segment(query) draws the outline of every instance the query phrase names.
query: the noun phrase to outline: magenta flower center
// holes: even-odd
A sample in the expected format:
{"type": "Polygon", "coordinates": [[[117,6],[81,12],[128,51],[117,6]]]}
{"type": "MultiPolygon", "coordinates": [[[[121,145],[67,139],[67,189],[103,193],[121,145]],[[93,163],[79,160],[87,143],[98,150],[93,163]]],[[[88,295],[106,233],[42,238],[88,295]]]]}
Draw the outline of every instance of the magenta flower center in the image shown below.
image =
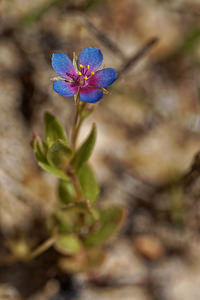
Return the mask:
{"type": "Polygon", "coordinates": [[[89,79],[96,73],[94,72],[89,71],[90,67],[88,64],[86,67],[82,65],[79,65],[79,70],[77,74],[66,73],[66,74],[70,79],[71,85],[72,87],[76,87],[80,88],[87,87],[89,83],[88,80],[89,79]]]}

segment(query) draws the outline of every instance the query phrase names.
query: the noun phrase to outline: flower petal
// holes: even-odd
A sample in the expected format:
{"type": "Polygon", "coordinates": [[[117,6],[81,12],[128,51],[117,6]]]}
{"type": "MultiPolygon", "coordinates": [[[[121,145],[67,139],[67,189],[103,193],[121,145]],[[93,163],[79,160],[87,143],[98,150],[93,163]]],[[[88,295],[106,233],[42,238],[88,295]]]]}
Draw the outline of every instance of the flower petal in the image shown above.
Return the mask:
{"type": "Polygon", "coordinates": [[[114,69],[110,68],[106,68],[99,71],[93,76],[90,78],[88,84],[97,87],[106,87],[112,84],[117,78],[117,73],[114,69]]]}
{"type": "Polygon", "coordinates": [[[94,72],[101,66],[103,59],[103,55],[100,50],[99,48],[95,48],[89,47],[90,48],[85,48],[80,54],[78,63],[83,65],[84,66],[90,65],[90,69],[89,70],[94,72]]]}
{"type": "Polygon", "coordinates": [[[66,73],[75,74],[76,74],[75,68],[74,67],[71,61],[68,57],[68,56],[63,53],[55,53],[57,54],[53,54],[52,59],[52,65],[56,73],[57,73],[63,77],[66,78],[66,73]]]}
{"type": "Polygon", "coordinates": [[[54,90],[61,95],[67,97],[73,96],[78,90],[78,88],[77,87],[73,87],[72,88],[71,83],[64,81],[55,81],[53,85],[54,90]]]}
{"type": "Polygon", "coordinates": [[[82,88],[80,92],[80,99],[85,102],[91,103],[95,103],[100,100],[103,96],[103,91],[98,89],[85,87],[86,88],[82,88]]]}

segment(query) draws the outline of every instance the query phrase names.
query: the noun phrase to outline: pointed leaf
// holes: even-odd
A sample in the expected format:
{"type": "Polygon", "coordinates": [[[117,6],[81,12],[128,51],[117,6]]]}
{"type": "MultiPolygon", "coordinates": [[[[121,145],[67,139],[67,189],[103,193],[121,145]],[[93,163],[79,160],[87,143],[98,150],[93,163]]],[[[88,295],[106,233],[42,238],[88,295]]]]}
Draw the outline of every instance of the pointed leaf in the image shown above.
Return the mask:
{"type": "Polygon", "coordinates": [[[69,180],[68,182],[64,180],[60,180],[59,182],[58,191],[59,198],[62,203],[66,204],[73,203],[76,195],[75,190],[73,185],[69,180]]]}
{"type": "Polygon", "coordinates": [[[41,140],[39,136],[35,136],[31,142],[31,145],[33,150],[35,154],[36,159],[41,162],[47,163],[46,155],[47,151],[47,146],[44,141],[41,140]]]}
{"type": "Polygon", "coordinates": [[[49,113],[45,113],[45,118],[44,116],[45,124],[45,140],[46,140],[49,147],[51,147],[53,143],[60,139],[61,140],[67,145],[69,146],[69,144],[65,131],[61,125],[55,117],[49,113]]]}
{"type": "Polygon", "coordinates": [[[38,162],[39,166],[45,171],[54,175],[61,179],[68,181],[69,179],[67,175],[62,171],[54,167],[47,164],[48,163],[38,162]]]}
{"type": "Polygon", "coordinates": [[[86,163],[90,156],[93,150],[95,144],[96,138],[96,127],[94,123],[93,125],[90,133],[86,139],[80,147],[76,153],[74,157],[73,162],[72,162],[75,166],[76,171],[80,170],[84,163],[86,163]]]}
{"type": "Polygon", "coordinates": [[[50,165],[51,165],[57,168],[65,170],[68,164],[70,158],[72,154],[72,150],[68,147],[60,140],[58,140],[50,147],[47,153],[47,159],[50,165]]]}
{"type": "Polygon", "coordinates": [[[84,241],[85,246],[89,247],[98,246],[106,241],[111,237],[119,230],[120,226],[121,225],[124,218],[124,214],[125,212],[123,208],[117,206],[113,206],[105,209],[100,210],[100,216],[99,225],[94,231],[87,235],[84,241]]]}
{"type": "Polygon", "coordinates": [[[83,192],[84,197],[90,201],[92,203],[94,203],[96,200],[99,194],[99,187],[96,180],[95,176],[91,168],[88,164],[84,164],[79,171],[78,175],[80,184],[83,192]]]}

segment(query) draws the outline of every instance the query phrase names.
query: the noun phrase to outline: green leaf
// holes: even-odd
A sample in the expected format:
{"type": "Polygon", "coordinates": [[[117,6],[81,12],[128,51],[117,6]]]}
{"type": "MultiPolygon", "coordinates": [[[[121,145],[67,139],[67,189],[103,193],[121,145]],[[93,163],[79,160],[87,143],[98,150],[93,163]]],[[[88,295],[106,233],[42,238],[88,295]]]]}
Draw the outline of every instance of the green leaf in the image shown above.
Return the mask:
{"type": "Polygon", "coordinates": [[[76,153],[73,159],[73,162],[72,162],[75,166],[76,171],[80,170],[80,169],[88,160],[93,150],[95,144],[96,138],[96,127],[94,123],[93,125],[90,133],[86,139],[80,147],[76,153]]]}
{"type": "Polygon", "coordinates": [[[99,187],[96,180],[95,176],[91,168],[88,164],[84,164],[79,171],[78,175],[80,184],[83,192],[84,197],[90,201],[92,203],[94,203],[96,200],[99,194],[99,187]]]}
{"type": "Polygon", "coordinates": [[[59,182],[58,189],[58,193],[60,201],[65,204],[73,203],[76,195],[75,190],[73,185],[70,181],[66,182],[65,180],[60,180],[59,182]]]}
{"type": "Polygon", "coordinates": [[[47,145],[41,140],[39,136],[35,136],[31,142],[31,145],[34,152],[37,160],[44,163],[47,163],[46,155],[47,151],[47,145]]]}
{"type": "Polygon", "coordinates": [[[66,257],[61,257],[58,262],[59,267],[65,272],[70,273],[85,272],[89,271],[93,269],[95,270],[97,267],[101,266],[105,259],[106,255],[106,254],[103,250],[98,248],[93,248],[95,249],[85,249],[79,253],[75,255],[66,257]]]}
{"type": "Polygon", "coordinates": [[[69,144],[65,131],[61,125],[54,116],[49,113],[45,113],[45,118],[44,116],[45,124],[45,140],[47,141],[48,147],[51,147],[56,141],[60,139],[61,140],[65,143],[66,146],[69,146],[69,144]]]}
{"type": "Polygon", "coordinates": [[[57,221],[59,232],[67,232],[80,234],[80,232],[82,232],[83,227],[90,227],[95,223],[99,216],[98,211],[94,209],[92,209],[92,213],[94,214],[95,218],[95,219],[91,216],[88,210],[88,208],[86,204],[82,202],[78,202],[80,203],[69,204],[65,209],[58,209],[55,213],[55,217],[57,221]]]}
{"type": "Polygon", "coordinates": [[[94,231],[87,235],[84,241],[85,246],[90,247],[98,246],[105,242],[106,241],[111,237],[119,230],[120,226],[121,225],[124,218],[124,214],[125,212],[123,208],[116,206],[112,206],[114,207],[109,207],[105,209],[100,210],[100,217],[99,224],[94,231]]]}
{"type": "Polygon", "coordinates": [[[47,159],[50,165],[51,165],[57,168],[65,170],[69,162],[69,160],[72,154],[72,150],[64,144],[61,140],[57,140],[49,149],[47,153],[47,159]]]}
{"type": "Polygon", "coordinates": [[[76,222],[77,218],[78,215],[73,214],[73,212],[66,210],[62,210],[60,209],[55,212],[56,225],[57,223],[60,234],[61,233],[75,233],[76,222]]]}
{"type": "Polygon", "coordinates": [[[81,251],[82,250],[82,246],[81,242],[78,238],[78,237],[72,234],[61,234],[63,235],[59,235],[56,241],[55,245],[55,249],[63,254],[75,254],[81,251]]]}
{"type": "Polygon", "coordinates": [[[45,171],[54,175],[61,179],[68,181],[69,179],[67,175],[62,171],[54,167],[49,165],[46,163],[41,162],[39,161],[38,163],[41,168],[45,171]]]}
{"type": "Polygon", "coordinates": [[[88,249],[87,254],[87,265],[85,266],[85,270],[88,270],[92,268],[96,268],[101,265],[104,261],[106,256],[106,254],[102,249],[98,248],[93,248],[95,249],[88,249]]]}

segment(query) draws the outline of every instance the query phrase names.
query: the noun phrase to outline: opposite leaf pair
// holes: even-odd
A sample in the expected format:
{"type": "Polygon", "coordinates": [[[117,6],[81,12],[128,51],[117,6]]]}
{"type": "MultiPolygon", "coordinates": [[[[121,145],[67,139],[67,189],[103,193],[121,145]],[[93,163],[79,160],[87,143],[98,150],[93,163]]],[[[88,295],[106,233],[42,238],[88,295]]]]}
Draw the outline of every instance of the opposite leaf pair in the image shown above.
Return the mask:
{"type": "MultiPolygon", "coordinates": [[[[75,257],[71,261],[75,263],[74,267],[78,270],[87,268],[89,265],[91,248],[95,248],[100,246],[110,238],[118,229],[124,217],[124,211],[121,207],[115,206],[104,208],[94,206],[96,202],[99,192],[99,188],[92,170],[88,163],[88,160],[93,150],[96,139],[96,128],[94,124],[88,136],[79,148],[76,150],[70,146],[66,133],[58,121],[50,113],[45,113],[45,137],[42,141],[38,136],[34,138],[32,145],[39,165],[44,170],[58,177],[59,178],[58,191],[59,201],[57,207],[48,221],[48,227],[54,238],[55,236],[54,248],[61,254],[75,257]],[[86,259],[84,265],[78,266],[80,262],[78,258],[75,264],[76,258],[79,257],[80,253],[84,253],[86,259]]],[[[95,259],[102,260],[102,251],[95,252],[95,259]]],[[[65,260],[65,269],[67,270],[66,258],[65,260]]],[[[67,258],[68,262],[72,269],[74,269],[67,258]]]]}
{"type": "Polygon", "coordinates": [[[62,196],[62,190],[65,189],[65,195],[68,191],[69,197],[68,201],[65,196],[64,202],[70,202],[70,194],[73,194],[72,191],[74,189],[72,181],[74,175],[78,176],[80,185],[82,189],[83,196],[93,202],[95,201],[98,195],[99,191],[94,174],[90,166],[86,164],[93,150],[96,139],[96,128],[94,124],[90,133],[86,139],[76,152],[71,148],[66,134],[60,123],[50,113],[46,113],[44,118],[45,122],[45,137],[42,141],[39,137],[34,137],[32,144],[39,166],[44,170],[56,176],[61,179],[59,189],[62,196]]]}

